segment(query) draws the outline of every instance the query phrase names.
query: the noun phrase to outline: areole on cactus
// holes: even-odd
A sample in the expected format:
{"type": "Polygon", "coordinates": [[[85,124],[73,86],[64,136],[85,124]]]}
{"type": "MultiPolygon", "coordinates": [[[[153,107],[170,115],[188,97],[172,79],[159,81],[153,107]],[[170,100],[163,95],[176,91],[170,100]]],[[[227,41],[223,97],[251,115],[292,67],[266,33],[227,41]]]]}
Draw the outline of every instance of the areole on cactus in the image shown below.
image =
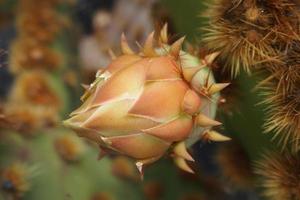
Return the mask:
{"type": "Polygon", "coordinates": [[[192,172],[186,161],[194,161],[191,155],[187,152],[186,148],[202,138],[214,141],[225,141],[230,139],[210,129],[221,124],[214,117],[219,97],[218,92],[226,87],[229,83],[215,83],[213,76],[210,69],[210,65],[218,54],[214,53],[208,55],[202,60],[182,50],[183,38],[168,46],[167,24],[161,31],[157,45],[154,45],[154,33],[150,34],[139,54],[135,53],[129,46],[124,35],[122,35],[121,44],[123,55],[117,57],[112,54],[113,62],[104,70],[99,70],[96,76],[96,80],[89,86],[82,97],[83,105],[71,113],[71,118],[63,123],[80,135],[98,143],[103,153],[111,152],[128,156],[136,160],[136,164],[141,174],[144,165],[152,163],[158,160],[170,149],[177,165],[185,171],[192,172]]]}

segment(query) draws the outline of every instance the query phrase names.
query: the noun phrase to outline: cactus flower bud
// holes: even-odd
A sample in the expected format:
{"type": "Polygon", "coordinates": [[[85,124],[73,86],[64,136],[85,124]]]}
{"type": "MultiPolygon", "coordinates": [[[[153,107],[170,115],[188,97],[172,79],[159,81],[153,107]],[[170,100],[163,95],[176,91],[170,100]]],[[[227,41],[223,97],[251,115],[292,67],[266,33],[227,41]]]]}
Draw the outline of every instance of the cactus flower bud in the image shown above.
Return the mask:
{"type": "Polygon", "coordinates": [[[73,129],[81,136],[86,137],[98,143],[102,149],[108,152],[113,152],[125,155],[137,160],[136,165],[141,172],[144,165],[152,163],[162,157],[170,148],[174,148],[174,155],[179,166],[187,171],[193,171],[186,165],[185,160],[194,161],[186,150],[185,141],[190,145],[201,138],[203,133],[209,134],[210,127],[221,124],[213,120],[219,91],[227,85],[216,84],[209,68],[210,64],[217,55],[214,53],[201,60],[181,50],[184,38],[180,39],[171,45],[167,45],[167,26],[162,29],[158,45],[154,47],[154,33],[150,34],[141,52],[137,54],[132,51],[127,43],[124,34],[121,40],[121,46],[124,54],[118,57],[113,56],[113,60],[107,69],[98,72],[95,81],[91,84],[82,98],[83,103],[80,108],[71,113],[71,118],[65,121],[65,125],[73,129]]]}

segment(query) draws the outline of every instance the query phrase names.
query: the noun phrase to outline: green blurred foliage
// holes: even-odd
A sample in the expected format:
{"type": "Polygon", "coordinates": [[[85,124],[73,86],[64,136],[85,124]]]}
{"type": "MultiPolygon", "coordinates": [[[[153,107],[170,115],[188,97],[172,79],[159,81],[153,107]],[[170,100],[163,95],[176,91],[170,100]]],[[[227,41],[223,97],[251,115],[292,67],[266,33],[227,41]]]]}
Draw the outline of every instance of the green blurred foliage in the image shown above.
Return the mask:
{"type": "Polygon", "coordinates": [[[199,29],[202,26],[203,22],[200,17],[202,12],[206,9],[205,8],[203,1],[199,0],[161,0],[162,4],[167,7],[167,8],[170,12],[171,17],[177,28],[178,33],[183,34],[181,35],[186,35],[188,40],[191,41],[198,41],[200,36],[201,36],[199,29]]]}

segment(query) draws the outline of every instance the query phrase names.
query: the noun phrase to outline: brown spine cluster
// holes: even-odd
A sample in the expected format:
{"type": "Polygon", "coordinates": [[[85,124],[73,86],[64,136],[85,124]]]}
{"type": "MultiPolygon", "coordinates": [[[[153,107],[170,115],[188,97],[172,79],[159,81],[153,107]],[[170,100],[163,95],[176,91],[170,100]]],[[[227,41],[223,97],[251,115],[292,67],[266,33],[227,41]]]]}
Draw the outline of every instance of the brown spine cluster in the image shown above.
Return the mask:
{"type": "Polygon", "coordinates": [[[253,68],[258,68],[261,66],[272,65],[268,68],[275,66],[282,62],[283,57],[290,48],[292,44],[296,42],[299,38],[299,22],[298,3],[292,0],[215,0],[210,7],[205,15],[208,19],[208,25],[204,28],[205,32],[204,41],[209,49],[216,51],[221,51],[221,57],[224,61],[227,67],[231,69],[232,75],[237,75],[243,69],[248,72],[253,68]]]}
{"type": "Polygon", "coordinates": [[[205,16],[209,18],[205,30],[204,42],[209,50],[221,52],[219,61],[224,63],[227,69],[231,72],[232,76],[236,76],[243,70],[250,73],[252,71],[263,71],[270,75],[258,85],[263,91],[267,113],[265,128],[266,132],[274,131],[278,135],[282,135],[281,140],[284,145],[291,143],[295,150],[299,150],[299,145],[300,133],[299,129],[300,121],[299,115],[300,109],[299,93],[300,75],[300,61],[299,57],[300,49],[300,37],[299,33],[300,17],[300,1],[296,0],[215,0],[209,7],[209,9],[205,16]]]}
{"type": "Polygon", "coordinates": [[[263,194],[267,199],[278,200],[289,199],[300,200],[300,187],[299,183],[300,175],[300,160],[298,154],[293,154],[286,152],[282,153],[268,153],[264,155],[263,159],[256,164],[256,172],[261,178],[261,185],[264,189],[263,194]]]}
{"type": "Polygon", "coordinates": [[[299,55],[300,45],[299,41],[293,44],[287,51],[286,55],[283,56],[282,64],[274,66],[272,68],[271,74],[267,81],[263,82],[262,87],[263,91],[263,95],[265,98],[264,102],[266,106],[267,113],[265,127],[265,132],[269,132],[271,131],[275,132],[275,136],[281,135],[280,139],[283,143],[284,147],[288,144],[292,144],[293,151],[298,151],[300,146],[299,144],[300,138],[300,119],[299,115],[300,109],[300,71],[299,73],[300,66],[300,62],[299,55]]]}

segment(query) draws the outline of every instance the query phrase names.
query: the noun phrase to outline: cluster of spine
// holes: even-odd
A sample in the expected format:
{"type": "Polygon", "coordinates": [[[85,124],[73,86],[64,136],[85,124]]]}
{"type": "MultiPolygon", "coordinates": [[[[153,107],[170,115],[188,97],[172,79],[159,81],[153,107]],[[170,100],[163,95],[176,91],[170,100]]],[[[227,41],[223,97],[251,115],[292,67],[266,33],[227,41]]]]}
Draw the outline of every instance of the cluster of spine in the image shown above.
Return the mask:
{"type": "Polygon", "coordinates": [[[256,174],[260,176],[261,178],[260,184],[262,188],[264,188],[263,192],[264,196],[269,199],[276,200],[288,199],[287,200],[300,200],[300,186],[299,182],[300,176],[300,163],[299,154],[292,154],[287,152],[281,153],[269,153],[265,154],[263,158],[256,164],[256,174]]]}
{"type": "Polygon", "coordinates": [[[283,199],[300,199],[299,176],[299,163],[300,133],[299,125],[300,99],[299,93],[300,79],[300,61],[299,57],[300,49],[300,31],[299,27],[300,23],[300,1],[296,0],[215,0],[210,6],[209,11],[205,14],[208,18],[208,23],[205,29],[204,41],[209,49],[215,51],[220,51],[219,62],[226,64],[224,70],[230,71],[232,77],[239,75],[241,71],[252,72],[262,72],[266,77],[256,86],[259,88],[264,99],[261,104],[265,106],[266,117],[264,127],[265,132],[273,132],[282,145],[283,153],[271,153],[265,154],[264,158],[256,164],[256,172],[261,178],[261,185],[265,197],[276,200],[283,199]],[[290,146],[294,153],[290,153],[290,146]]]}
{"type": "Polygon", "coordinates": [[[7,100],[7,104],[4,109],[5,120],[8,127],[27,134],[33,134],[37,130],[55,125],[58,121],[58,114],[61,107],[61,101],[54,87],[51,73],[60,68],[61,60],[57,52],[51,47],[62,25],[62,21],[59,15],[55,10],[58,1],[45,1],[21,0],[17,10],[18,14],[17,21],[17,36],[12,45],[10,51],[9,67],[10,71],[14,76],[15,80],[7,100]]]}
{"type": "Polygon", "coordinates": [[[280,63],[282,64],[284,60],[283,56],[287,55],[287,51],[291,51],[293,46],[299,39],[298,33],[299,19],[298,6],[297,2],[293,0],[270,0],[272,1],[263,0],[259,1],[255,0],[214,0],[206,14],[208,18],[208,24],[205,29],[204,41],[209,49],[221,52],[221,57],[234,76],[239,74],[242,68],[249,73],[254,68],[258,68],[268,66],[270,69],[276,67],[280,63]]]}
{"type": "Polygon", "coordinates": [[[300,15],[299,10],[300,2],[295,0],[215,0],[205,16],[209,17],[208,24],[205,29],[204,41],[209,49],[215,51],[220,51],[220,62],[224,63],[227,69],[231,72],[232,76],[238,75],[242,69],[247,72],[263,72],[269,75],[257,86],[262,89],[267,113],[266,120],[264,127],[266,132],[274,131],[277,135],[282,135],[281,140],[285,146],[291,143],[294,150],[298,150],[300,137],[299,127],[300,123],[299,112],[299,86],[300,82],[299,65],[300,39],[299,35],[300,15]]]}
{"type": "MultiPolygon", "coordinates": [[[[272,74],[267,82],[264,82],[261,87],[263,91],[262,95],[266,98],[263,102],[267,105],[266,109],[266,113],[265,132],[275,132],[275,136],[280,136],[280,140],[284,146],[291,144],[294,151],[299,151],[300,145],[300,128],[299,130],[300,122],[299,114],[300,110],[300,103],[299,88],[300,80],[299,71],[300,67],[299,62],[299,54],[297,54],[293,46],[289,51],[284,60],[282,65],[274,67],[272,74]]],[[[294,44],[297,46],[300,44],[294,44]]]]}

